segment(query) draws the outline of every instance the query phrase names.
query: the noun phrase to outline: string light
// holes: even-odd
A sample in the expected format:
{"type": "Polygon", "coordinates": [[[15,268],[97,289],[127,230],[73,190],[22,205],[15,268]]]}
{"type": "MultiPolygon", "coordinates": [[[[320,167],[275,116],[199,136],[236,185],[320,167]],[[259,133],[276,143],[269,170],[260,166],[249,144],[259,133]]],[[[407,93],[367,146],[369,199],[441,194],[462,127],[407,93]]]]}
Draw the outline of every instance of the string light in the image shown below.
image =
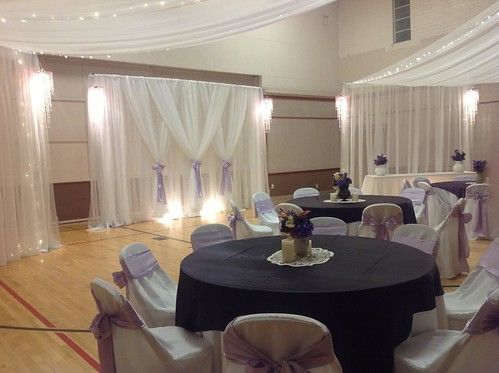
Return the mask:
{"type": "Polygon", "coordinates": [[[342,124],[346,122],[348,106],[347,96],[336,96],[335,99],[335,107],[337,112],[339,125],[340,129],[342,126],[342,124]]]}
{"type": "Polygon", "coordinates": [[[472,88],[465,91],[463,96],[463,100],[464,112],[466,120],[470,125],[474,125],[476,116],[478,109],[479,97],[479,93],[477,89],[472,88]]]}
{"type": "Polygon", "coordinates": [[[261,104],[261,108],[264,126],[265,128],[265,132],[268,133],[270,132],[270,124],[272,120],[273,104],[273,100],[270,98],[264,98],[263,102],[261,104]]]}

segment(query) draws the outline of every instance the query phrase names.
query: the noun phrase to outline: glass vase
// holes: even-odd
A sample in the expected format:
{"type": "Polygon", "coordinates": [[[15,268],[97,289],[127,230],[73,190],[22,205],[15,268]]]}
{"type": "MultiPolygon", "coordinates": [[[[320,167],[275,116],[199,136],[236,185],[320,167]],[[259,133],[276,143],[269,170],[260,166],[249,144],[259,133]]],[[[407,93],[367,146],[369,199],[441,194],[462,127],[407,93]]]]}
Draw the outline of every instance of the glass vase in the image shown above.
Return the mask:
{"type": "Polygon", "coordinates": [[[456,173],[463,173],[464,169],[464,162],[462,161],[454,161],[453,170],[456,173]]]}
{"type": "Polygon", "coordinates": [[[351,193],[349,189],[350,188],[340,188],[337,195],[337,198],[341,200],[345,201],[349,198],[351,197],[351,193]]]}
{"type": "Polygon", "coordinates": [[[382,165],[376,166],[375,167],[374,171],[376,176],[385,176],[387,173],[387,169],[386,164],[382,165]]]}
{"type": "Polygon", "coordinates": [[[296,257],[299,258],[306,257],[308,254],[310,244],[310,240],[308,236],[304,238],[294,238],[294,244],[296,257]]]}

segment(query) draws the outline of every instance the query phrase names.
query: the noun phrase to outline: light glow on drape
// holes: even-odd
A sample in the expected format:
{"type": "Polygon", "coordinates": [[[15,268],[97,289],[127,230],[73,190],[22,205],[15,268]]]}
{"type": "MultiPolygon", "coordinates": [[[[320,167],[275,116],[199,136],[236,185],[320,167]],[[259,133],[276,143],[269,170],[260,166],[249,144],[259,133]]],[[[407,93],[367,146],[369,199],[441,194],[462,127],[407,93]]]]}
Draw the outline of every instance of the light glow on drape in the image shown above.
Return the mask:
{"type": "Polygon", "coordinates": [[[30,81],[30,95],[32,106],[36,115],[40,114],[46,116],[45,122],[47,127],[50,125],[50,114],[52,107],[52,96],[54,92],[53,76],[52,73],[44,70],[40,70],[32,75],[30,81]]]}
{"type": "Polygon", "coordinates": [[[475,123],[476,116],[478,109],[479,97],[479,93],[477,89],[473,88],[468,89],[464,92],[463,99],[463,103],[465,115],[466,122],[470,125],[474,125],[475,123]]]}
{"type": "Polygon", "coordinates": [[[88,88],[87,100],[89,120],[98,124],[102,125],[104,119],[104,115],[106,104],[106,99],[103,87],[94,86],[88,88]]]}
{"type": "Polygon", "coordinates": [[[270,125],[272,120],[273,106],[273,100],[270,98],[265,98],[262,102],[261,107],[261,111],[265,128],[265,132],[268,133],[270,132],[270,125]]]}
{"type": "Polygon", "coordinates": [[[337,112],[339,124],[340,128],[341,128],[343,121],[345,123],[348,110],[348,102],[346,97],[344,96],[336,96],[335,99],[335,107],[337,112]]]}

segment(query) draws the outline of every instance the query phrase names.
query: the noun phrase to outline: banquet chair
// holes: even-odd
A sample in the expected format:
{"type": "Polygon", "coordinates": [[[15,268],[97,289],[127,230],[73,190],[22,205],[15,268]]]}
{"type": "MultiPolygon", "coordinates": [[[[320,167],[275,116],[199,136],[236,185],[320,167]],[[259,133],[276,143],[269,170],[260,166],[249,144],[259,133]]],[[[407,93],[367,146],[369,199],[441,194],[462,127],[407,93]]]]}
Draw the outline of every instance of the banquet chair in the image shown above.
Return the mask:
{"type": "Polygon", "coordinates": [[[397,205],[388,203],[380,203],[367,206],[362,213],[362,219],[358,231],[358,237],[367,237],[385,240],[390,240],[394,230],[403,223],[402,209],[397,205]]]}
{"type": "Polygon", "coordinates": [[[435,228],[439,235],[439,244],[436,261],[440,274],[441,278],[454,278],[456,275],[469,272],[469,267],[467,261],[469,254],[469,244],[465,228],[465,224],[471,220],[471,215],[464,212],[466,204],[466,199],[459,199],[453,207],[443,222],[435,228]]]}
{"type": "Polygon", "coordinates": [[[212,245],[223,242],[229,241],[233,239],[231,229],[227,226],[223,224],[207,224],[199,227],[194,230],[191,235],[190,239],[193,251],[197,251],[199,249],[203,247],[212,245]]]}
{"type": "Polygon", "coordinates": [[[303,212],[303,209],[300,207],[294,204],[290,203],[278,203],[280,204],[276,205],[276,210],[278,214],[281,213],[285,213],[294,212],[297,214],[299,214],[303,212]]]}
{"type": "Polygon", "coordinates": [[[466,279],[455,291],[444,294],[449,328],[459,330],[463,328],[468,320],[469,320],[485,300],[488,294],[499,287],[499,239],[495,239],[491,244],[480,260],[478,265],[469,275],[466,279]]]}
{"type": "Polygon", "coordinates": [[[424,210],[425,191],[423,189],[419,188],[408,187],[401,191],[400,196],[407,198],[411,200],[416,217],[418,223],[423,224],[425,223],[424,210]]]}
{"type": "Polygon", "coordinates": [[[317,189],[309,187],[304,187],[306,188],[300,188],[294,191],[293,196],[293,198],[307,197],[310,196],[318,196],[320,193],[317,189]]]}
{"type": "Polygon", "coordinates": [[[425,193],[423,212],[424,217],[423,223],[431,227],[435,228],[442,223],[458,200],[458,197],[452,193],[440,188],[433,187],[429,184],[425,182],[419,182],[416,187],[423,189],[425,193]]]}
{"type": "Polygon", "coordinates": [[[413,187],[411,183],[410,183],[408,179],[405,178],[403,179],[402,190],[409,188],[412,188],[413,187]]]}
{"type": "Polygon", "coordinates": [[[417,176],[413,179],[412,186],[414,187],[418,187],[418,183],[420,182],[424,182],[428,184],[431,184],[430,180],[426,177],[421,176],[417,176]]]}
{"type": "Polygon", "coordinates": [[[329,331],[325,325],[311,318],[298,315],[272,313],[274,314],[256,314],[237,317],[227,325],[223,335],[223,348],[226,361],[224,373],[242,373],[247,372],[246,368],[257,364],[262,367],[261,371],[272,372],[283,371],[287,367],[287,371],[299,372],[304,371],[312,373],[331,373],[342,372],[342,368],[334,353],[332,339],[329,331]],[[290,366],[295,367],[291,371],[290,366]]]}
{"type": "Polygon", "coordinates": [[[275,236],[280,234],[280,224],[279,217],[271,200],[269,195],[264,192],[257,192],[252,196],[252,200],[254,205],[256,215],[259,219],[261,225],[269,226],[272,230],[275,236]]]}
{"type": "Polygon", "coordinates": [[[469,175],[458,175],[453,179],[456,181],[464,181],[475,182],[476,180],[476,176],[475,174],[471,174],[469,175]]]}
{"type": "Polygon", "coordinates": [[[122,271],[113,273],[113,280],[116,285],[121,288],[125,287],[127,298],[144,320],[148,327],[155,327],[175,325],[175,310],[177,286],[175,282],[164,272],[149,249],[143,243],[133,243],[123,248],[119,256],[122,271]]]}
{"type": "Polygon", "coordinates": [[[394,352],[394,373],[400,373],[433,372],[438,373],[486,373],[499,372],[499,361],[498,357],[499,345],[499,321],[499,289],[495,289],[487,298],[470,321],[462,331],[433,329],[426,331],[406,340],[397,347],[394,352]]]}
{"type": "Polygon", "coordinates": [[[241,211],[235,204],[233,201],[229,201],[232,209],[232,213],[229,217],[229,224],[232,230],[233,239],[241,239],[254,237],[269,236],[273,235],[273,231],[270,227],[263,225],[258,225],[249,223],[244,217],[241,211]]]}
{"type": "Polygon", "coordinates": [[[90,328],[97,340],[101,372],[133,373],[138,372],[190,372],[211,373],[213,356],[210,344],[202,338],[179,327],[172,326],[151,328],[146,326],[131,304],[110,284],[100,279],[94,279],[90,285],[92,294],[98,309],[98,314],[94,319],[90,328]]]}
{"type": "Polygon", "coordinates": [[[309,220],[313,223],[314,227],[311,235],[347,235],[348,225],[342,220],[337,218],[331,217],[317,217],[309,220]]]}
{"type": "Polygon", "coordinates": [[[490,238],[489,229],[490,224],[489,219],[488,205],[489,195],[489,184],[474,184],[468,186],[466,189],[466,198],[467,202],[466,207],[466,212],[472,213],[472,221],[466,226],[468,235],[472,239],[486,239],[490,238]]]}

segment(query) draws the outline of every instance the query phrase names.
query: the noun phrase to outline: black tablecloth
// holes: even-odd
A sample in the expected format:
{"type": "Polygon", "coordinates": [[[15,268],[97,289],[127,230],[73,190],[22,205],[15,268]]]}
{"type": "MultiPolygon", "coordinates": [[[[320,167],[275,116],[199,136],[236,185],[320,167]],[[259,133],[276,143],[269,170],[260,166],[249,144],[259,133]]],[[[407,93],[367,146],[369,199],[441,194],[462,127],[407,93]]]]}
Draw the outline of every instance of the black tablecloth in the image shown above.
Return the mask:
{"type": "Polygon", "coordinates": [[[434,187],[440,188],[448,191],[454,194],[459,198],[465,198],[466,192],[466,188],[473,183],[469,181],[463,181],[455,180],[457,181],[436,182],[430,184],[434,187]]]}
{"type": "Polygon", "coordinates": [[[329,194],[322,194],[318,196],[302,197],[289,200],[288,202],[300,206],[302,209],[311,211],[309,218],[327,216],[339,218],[347,223],[355,222],[361,220],[363,209],[370,205],[378,203],[390,203],[398,205],[402,210],[404,224],[416,224],[417,222],[411,200],[403,197],[391,196],[367,195],[360,195],[359,198],[366,200],[365,202],[347,203],[332,203],[323,201],[329,199],[329,194]]]}
{"type": "Polygon", "coordinates": [[[274,236],[227,242],[204,248],[186,257],[181,264],[176,307],[176,324],[191,331],[224,330],[226,325],[237,316],[265,312],[279,312],[305,315],[323,322],[330,330],[333,337],[335,351],[345,372],[391,372],[393,363],[393,349],[410,335],[413,313],[435,308],[435,296],[443,294],[437,267],[432,257],[411,247],[387,241],[345,236],[313,236],[313,246],[327,248],[334,252],[334,256],[325,264],[296,268],[272,264],[265,259],[280,248],[282,237],[274,236]]]}

